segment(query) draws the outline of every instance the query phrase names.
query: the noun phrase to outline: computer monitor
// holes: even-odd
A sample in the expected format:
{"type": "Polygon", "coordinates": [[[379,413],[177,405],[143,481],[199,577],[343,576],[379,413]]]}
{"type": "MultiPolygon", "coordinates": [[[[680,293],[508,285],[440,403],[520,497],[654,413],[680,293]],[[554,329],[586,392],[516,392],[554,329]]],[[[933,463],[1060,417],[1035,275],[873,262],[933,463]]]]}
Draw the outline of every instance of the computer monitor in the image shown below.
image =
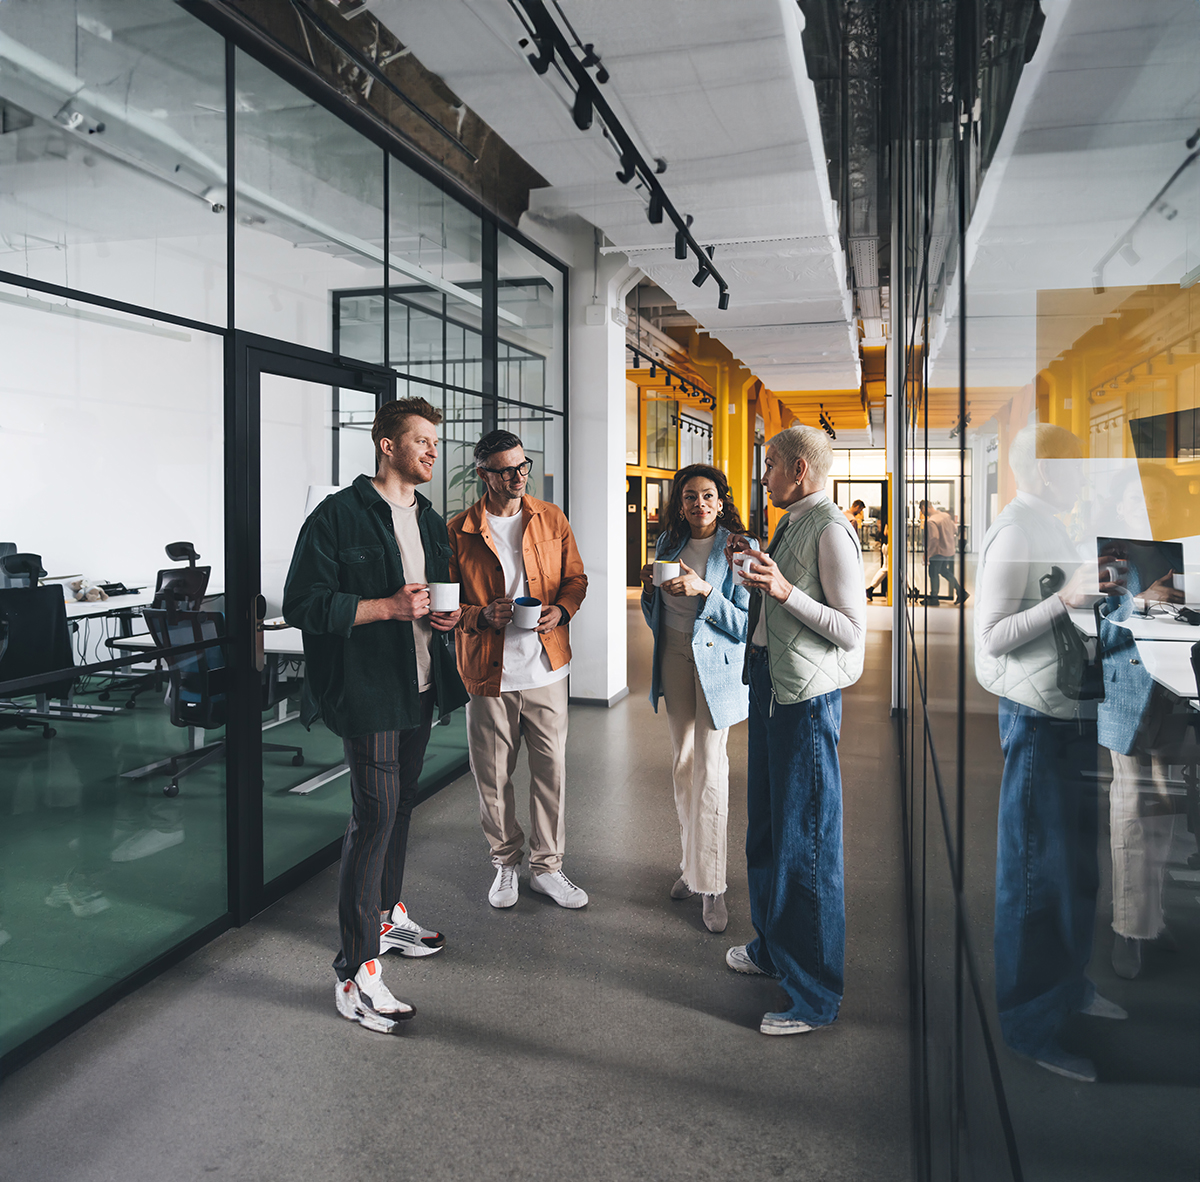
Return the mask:
{"type": "Polygon", "coordinates": [[[1097,548],[1101,583],[1114,582],[1126,586],[1132,594],[1137,595],[1170,572],[1175,572],[1172,586],[1182,593],[1184,589],[1184,565],[1183,544],[1178,542],[1097,537],[1097,548]]]}

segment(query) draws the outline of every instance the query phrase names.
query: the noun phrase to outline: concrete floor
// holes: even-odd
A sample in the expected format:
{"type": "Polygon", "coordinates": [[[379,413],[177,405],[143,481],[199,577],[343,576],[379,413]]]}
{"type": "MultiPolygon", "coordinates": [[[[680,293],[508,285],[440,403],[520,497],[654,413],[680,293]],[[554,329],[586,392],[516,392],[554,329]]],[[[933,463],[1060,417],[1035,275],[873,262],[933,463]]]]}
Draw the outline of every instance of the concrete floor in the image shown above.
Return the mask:
{"type": "Polygon", "coordinates": [[[736,975],[724,968],[724,949],[751,937],[741,845],[745,822],[745,724],[731,732],[730,929],[714,937],[701,924],[699,902],[668,899],[678,860],[666,724],[647,704],[649,639],[635,609],[630,609],[630,696],[612,709],[572,708],[567,872],[592,895],[588,909],[568,913],[525,886],[515,908],[498,913],[485,902],[491,874],[471,780],[463,778],[420,807],[414,822],[405,899],[415,918],[448,934],[446,951],[424,960],[385,959],[385,979],[421,1011],[400,1039],[372,1035],[335,1016],[331,962],[336,945],[336,868],[329,869],[239,931],[229,932],[10,1077],[0,1088],[0,1178],[14,1182],[130,1182],[216,1178],[260,1180],[520,1178],[524,1182],[584,1179],[907,1179],[911,1177],[908,1008],[899,801],[888,701],[888,633],[872,631],[863,681],[846,694],[842,743],[848,929],[845,1003],[835,1027],[809,1036],[770,1039],[756,1033],[761,1014],[782,1004],[777,985],[736,975]]]}

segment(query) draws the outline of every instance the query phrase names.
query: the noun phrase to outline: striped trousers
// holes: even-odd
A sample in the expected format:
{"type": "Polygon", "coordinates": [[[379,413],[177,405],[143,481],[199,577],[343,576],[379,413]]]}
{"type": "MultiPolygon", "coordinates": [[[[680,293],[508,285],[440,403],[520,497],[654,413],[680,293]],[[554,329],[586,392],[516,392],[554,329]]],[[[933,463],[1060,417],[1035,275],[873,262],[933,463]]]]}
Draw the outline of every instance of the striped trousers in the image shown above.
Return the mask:
{"type": "Polygon", "coordinates": [[[411,730],[378,732],[344,740],[345,757],[350,770],[352,812],[343,842],[339,881],[339,918],[341,949],[333,964],[340,980],[353,978],[362,964],[379,956],[380,912],[390,911],[400,899],[410,821],[432,723],[435,693],[432,689],[421,695],[421,723],[411,730]]]}

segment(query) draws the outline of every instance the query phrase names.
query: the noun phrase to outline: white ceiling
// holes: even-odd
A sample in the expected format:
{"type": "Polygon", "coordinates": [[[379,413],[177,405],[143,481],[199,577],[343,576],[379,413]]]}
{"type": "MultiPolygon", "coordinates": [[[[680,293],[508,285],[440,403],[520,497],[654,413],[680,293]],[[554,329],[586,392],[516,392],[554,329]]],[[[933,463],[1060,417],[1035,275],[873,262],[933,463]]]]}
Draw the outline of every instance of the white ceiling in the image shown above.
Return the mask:
{"type": "MultiPolygon", "coordinates": [[[[968,381],[971,386],[1022,386],[1130,294],[1127,288],[1153,283],[1176,283],[1200,262],[1200,159],[1184,172],[1166,196],[1167,210],[1149,215],[1132,235],[1137,262],[1117,255],[1104,267],[1105,294],[1090,296],[1096,265],[1123,236],[1189,153],[1184,143],[1200,124],[1200,4],[1186,0],[1043,0],[1048,21],[1038,50],[1022,77],[997,157],[985,181],[968,236],[968,381]],[[1054,318],[1037,315],[1038,292],[1061,289],[1081,290],[1082,314],[1054,318]]],[[[958,385],[958,333],[944,324],[942,342],[934,355],[933,386],[958,385]]],[[[956,310],[954,297],[946,301],[950,320],[956,310]]]]}
{"type": "Polygon", "coordinates": [[[547,218],[574,212],[593,224],[773,390],[856,389],[859,385],[856,333],[819,134],[815,93],[803,64],[800,9],[791,0],[564,0],[563,7],[583,42],[593,42],[611,76],[604,94],[649,161],[660,156],[670,163],[662,184],[678,211],[694,216],[693,235],[704,245],[716,243],[714,263],[729,285],[730,308],[719,312],[714,281],[699,290],[691,283],[697,265],[673,259],[673,227],[647,223],[644,195],[614,179],[619,162],[598,126],[581,133],[572,121],[568,88],[554,72],[537,76],[517,43],[526,33],[506,0],[374,0],[371,11],[472,109],[551,183],[531,196],[531,216],[547,218]]]}

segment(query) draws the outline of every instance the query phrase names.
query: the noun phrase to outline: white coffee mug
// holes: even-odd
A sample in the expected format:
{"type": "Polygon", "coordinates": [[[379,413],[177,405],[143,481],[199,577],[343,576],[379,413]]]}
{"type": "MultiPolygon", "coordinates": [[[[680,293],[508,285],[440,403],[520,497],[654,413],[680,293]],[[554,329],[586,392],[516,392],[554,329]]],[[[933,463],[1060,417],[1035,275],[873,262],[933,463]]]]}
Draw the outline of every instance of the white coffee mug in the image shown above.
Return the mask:
{"type": "Polygon", "coordinates": [[[455,611],[459,606],[459,583],[429,583],[428,588],[430,599],[431,611],[438,613],[455,611]]]}
{"type": "Polygon", "coordinates": [[[655,586],[660,586],[665,582],[679,577],[681,573],[680,563],[676,561],[655,561],[654,565],[653,582],[655,586]]]}
{"type": "Polygon", "coordinates": [[[513,624],[523,629],[535,629],[538,625],[543,606],[540,600],[530,597],[519,597],[514,600],[513,615],[513,624]]]}
{"type": "Polygon", "coordinates": [[[739,583],[744,584],[744,576],[753,573],[750,569],[751,564],[762,561],[764,556],[761,551],[752,549],[739,552],[734,556],[734,563],[739,583]]]}

